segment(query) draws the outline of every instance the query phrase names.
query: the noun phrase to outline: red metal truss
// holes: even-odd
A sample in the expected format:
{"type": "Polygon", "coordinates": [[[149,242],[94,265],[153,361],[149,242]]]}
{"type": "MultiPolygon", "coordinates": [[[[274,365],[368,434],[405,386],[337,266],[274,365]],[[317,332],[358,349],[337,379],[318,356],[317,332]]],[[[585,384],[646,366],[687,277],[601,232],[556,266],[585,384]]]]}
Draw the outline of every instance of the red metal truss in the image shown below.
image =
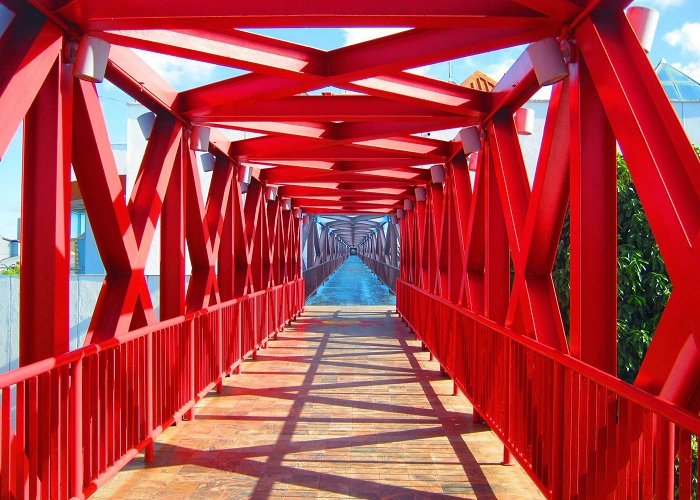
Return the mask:
{"type": "Polygon", "coordinates": [[[0,0],[12,19],[0,37],[0,117],[0,157],[23,123],[22,258],[20,317],[20,369],[0,376],[0,496],[88,496],[142,448],[150,461],[154,438],[177,418],[194,418],[193,404],[260,349],[303,309],[303,299],[346,259],[351,247],[397,295],[397,310],[474,405],[474,420],[484,419],[505,444],[505,462],[513,455],[548,496],[556,497],[691,496],[694,439],[700,434],[700,322],[696,286],[700,279],[700,164],[623,10],[629,2],[515,0],[356,2],[293,0],[249,3],[212,1],[0,0]],[[673,283],[673,292],[633,388],[617,379],[617,255],[616,142],[621,148],[673,283]],[[417,67],[554,37],[569,73],[553,86],[534,178],[529,180],[512,115],[540,89],[535,64],[526,50],[490,93],[410,73],[417,67]],[[73,46],[87,35],[112,43],[105,78],[157,115],[130,198],[119,176],[96,86],[72,76],[73,46]],[[84,348],[68,354],[70,195],[71,165],[82,194],[106,274],[84,348]],[[404,31],[358,44],[325,51],[245,31],[250,28],[400,26],[404,31]],[[243,75],[178,92],[131,50],[143,49],[246,71],[243,75]],[[566,214],[570,220],[570,325],[565,330],[551,274],[566,214]],[[215,156],[211,186],[205,198],[191,138],[194,126],[212,127],[208,152],[215,156]],[[144,270],[160,225],[160,318],[156,317],[144,270]],[[427,133],[476,125],[482,148],[468,159],[459,140],[436,140],[427,133]],[[219,128],[261,135],[233,141],[219,128]],[[444,181],[431,179],[430,164],[443,167],[444,181]],[[192,272],[186,287],[186,261],[192,272]]]}

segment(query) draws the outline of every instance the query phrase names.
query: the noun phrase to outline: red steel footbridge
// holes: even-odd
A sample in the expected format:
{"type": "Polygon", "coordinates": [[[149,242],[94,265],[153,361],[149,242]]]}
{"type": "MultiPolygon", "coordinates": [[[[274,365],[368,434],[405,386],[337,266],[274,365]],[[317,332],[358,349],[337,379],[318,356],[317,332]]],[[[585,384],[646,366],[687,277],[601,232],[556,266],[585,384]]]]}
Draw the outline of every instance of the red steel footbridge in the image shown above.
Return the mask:
{"type": "Polygon", "coordinates": [[[547,498],[696,498],[700,417],[700,249],[700,162],[645,52],[643,26],[627,11],[629,0],[336,1],[294,0],[257,2],[104,0],[1,0],[0,156],[4,156],[18,128],[22,127],[21,252],[18,368],[0,375],[0,498],[83,498],[96,493],[134,458],[151,464],[159,437],[173,425],[197,420],[197,404],[222,387],[305,315],[305,299],[354,253],[396,293],[396,326],[404,322],[474,414],[499,439],[504,463],[517,463],[547,498]],[[633,384],[617,377],[617,149],[623,154],[674,288],[633,384]],[[106,272],[82,348],[70,349],[70,209],[74,190],[78,189],[106,272]],[[147,145],[129,196],[117,165],[97,84],[105,80],[147,109],[147,145]],[[415,68],[518,46],[523,52],[492,88],[454,84],[409,71],[415,68]],[[140,56],[143,50],[239,70],[230,78],[178,92],[140,56]],[[273,36],[284,28],[395,27],[396,33],[331,50],[313,48],[273,36]],[[518,110],[543,87],[552,87],[540,148],[530,178],[519,141],[518,110]],[[563,227],[570,236],[568,319],[564,322],[552,275],[563,227]],[[160,293],[155,304],[144,271],[150,254],[159,251],[160,293]],[[200,167],[211,172],[211,187],[203,189],[200,167]],[[456,129],[452,140],[437,139],[436,131],[456,129]]]}

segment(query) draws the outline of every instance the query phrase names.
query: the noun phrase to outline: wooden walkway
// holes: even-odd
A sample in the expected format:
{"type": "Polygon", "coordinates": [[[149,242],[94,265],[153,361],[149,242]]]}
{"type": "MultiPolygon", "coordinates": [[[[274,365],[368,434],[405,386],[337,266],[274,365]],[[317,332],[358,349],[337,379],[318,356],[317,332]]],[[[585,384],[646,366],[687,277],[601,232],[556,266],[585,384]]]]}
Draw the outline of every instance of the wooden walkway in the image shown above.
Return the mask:
{"type": "Polygon", "coordinates": [[[437,363],[431,362],[389,306],[312,306],[252,361],[245,362],[242,374],[226,378],[222,395],[211,394],[196,406],[196,420],[171,427],[159,439],[155,447],[155,462],[146,466],[140,456],[95,494],[99,498],[347,498],[537,498],[542,496],[519,466],[501,466],[502,445],[486,426],[471,423],[471,407],[463,396],[452,396],[452,382],[439,374],[437,363]]]}

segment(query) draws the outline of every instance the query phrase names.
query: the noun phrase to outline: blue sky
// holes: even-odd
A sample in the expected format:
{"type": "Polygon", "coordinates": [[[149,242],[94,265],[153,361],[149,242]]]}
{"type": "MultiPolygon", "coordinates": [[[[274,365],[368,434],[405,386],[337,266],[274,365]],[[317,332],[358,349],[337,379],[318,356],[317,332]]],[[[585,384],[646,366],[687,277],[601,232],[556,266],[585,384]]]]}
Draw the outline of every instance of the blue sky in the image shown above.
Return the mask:
{"type": "MultiPolygon", "coordinates": [[[[654,66],[663,58],[700,82],[700,0],[647,0],[632,4],[653,7],[662,12],[650,58],[654,66]]],[[[0,236],[15,237],[20,208],[21,160],[21,134],[19,130],[14,140],[0,163],[0,236]]],[[[500,78],[522,51],[524,47],[517,47],[493,53],[480,55],[415,69],[420,74],[442,80],[452,80],[458,83],[467,78],[474,70],[479,69],[496,79],[500,78]]],[[[177,59],[150,53],[141,53],[142,57],[153,66],[179,91],[234,76],[243,72],[192,61],[177,59]]],[[[327,50],[385,35],[398,30],[383,29],[350,28],[341,29],[254,30],[259,33],[327,50]]],[[[126,139],[126,121],[128,96],[109,83],[98,85],[112,143],[123,143],[126,139]]]]}

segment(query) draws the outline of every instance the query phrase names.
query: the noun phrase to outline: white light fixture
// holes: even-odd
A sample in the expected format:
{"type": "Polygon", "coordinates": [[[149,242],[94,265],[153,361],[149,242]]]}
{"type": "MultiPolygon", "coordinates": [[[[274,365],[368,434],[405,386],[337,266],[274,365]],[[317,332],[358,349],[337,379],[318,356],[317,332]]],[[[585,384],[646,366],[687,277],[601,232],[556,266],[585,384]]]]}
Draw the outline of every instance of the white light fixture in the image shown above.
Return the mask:
{"type": "Polygon", "coordinates": [[[399,209],[396,210],[396,216],[398,219],[402,219],[405,215],[405,214],[404,210],[399,208],[399,209]]]}
{"type": "Polygon", "coordinates": [[[408,211],[413,210],[413,203],[411,199],[406,198],[406,199],[403,200],[403,206],[405,211],[408,211]]]}
{"type": "Polygon", "coordinates": [[[469,155],[467,160],[468,164],[468,170],[471,172],[475,172],[477,171],[478,159],[478,153],[473,153],[469,155]]]}
{"type": "Polygon", "coordinates": [[[432,183],[435,184],[444,183],[445,179],[444,167],[440,164],[436,164],[430,167],[430,171],[432,183]]]}
{"type": "Polygon", "coordinates": [[[295,218],[300,219],[302,218],[302,212],[301,208],[295,208],[294,210],[294,214],[295,218]]]}
{"type": "Polygon", "coordinates": [[[240,165],[238,169],[238,181],[242,183],[250,184],[252,178],[253,168],[248,165],[240,165]]]}
{"type": "Polygon", "coordinates": [[[654,38],[660,15],[658,10],[640,6],[635,6],[627,9],[626,14],[632,28],[639,40],[641,45],[647,54],[651,51],[654,38]]]}
{"type": "Polygon", "coordinates": [[[213,172],[216,160],[216,156],[208,152],[203,154],[199,158],[202,165],[202,170],[205,172],[213,172]]]}
{"type": "Polygon", "coordinates": [[[85,35],[80,40],[76,57],[73,69],[73,76],[82,80],[93,82],[102,82],[104,78],[109,56],[110,46],[108,42],[92,36],[85,35]]]}
{"type": "Polygon", "coordinates": [[[270,202],[275,201],[277,197],[278,188],[275,186],[268,186],[266,189],[265,196],[266,200],[270,202]]]}
{"type": "Polygon", "coordinates": [[[203,152],[207,152],[209,148],[209,144],[211,128],[207,127],[197,126],[193,126],[191,131],[190,144],[190,149],[197,151],[203,152]]]}
{"type": "Polygon", "coordinates": [[[137,116],[137,122],[145,139],[149,141],[152,131],[156,118],[156,114],[150,111],[137,116]]]}
{"type": "Polygon", "coordinates": [[[515,120],[516,130],[518,134],[523,135],[531,135],[534,130],[534,125],[535,113],[534,109],[528,108],[519,108],[515,113],[515,120]]]}
{"type": "Polygon", "coordinates": [[[282,198],[282,209],[286,211],[290,211],[292,208],[292,203],[291,199],[287,198],[282,198]]]}
{"type": "Polygon", "coordinates": [[[465,154],[467,154],[480,151],[482,147],[481,144],[481,140],[479,132],[477,126],[472,126],[461,129],[459,133],[459,137],[463,147],[465,154]]]}
{"type": "Polygon", "coordinates": [[[422,202],[426,200],[426,191],[424,187],[415,187],[414,190],[414,194],[417,202],[422,202]]]}
{"type": "Polygon", "coordinates": [[[545,38],[528,46],[527,51],[540,86],[550,85],[559,81],[568,76],[568,69],[561,51],[559,43],[555,38],[545,38]]]}

